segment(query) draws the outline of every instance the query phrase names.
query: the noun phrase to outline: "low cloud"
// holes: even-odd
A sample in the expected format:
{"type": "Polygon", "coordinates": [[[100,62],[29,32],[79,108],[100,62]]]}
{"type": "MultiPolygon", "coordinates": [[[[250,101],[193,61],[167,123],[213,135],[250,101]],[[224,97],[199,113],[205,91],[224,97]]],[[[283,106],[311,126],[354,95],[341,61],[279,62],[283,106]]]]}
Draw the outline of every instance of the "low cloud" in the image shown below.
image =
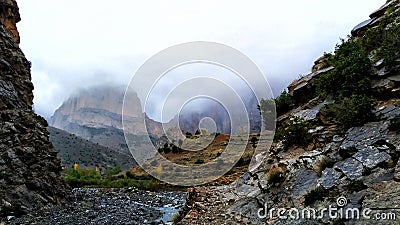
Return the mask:
{"type": "Polygon", "coordinates": [[[72,94],[80,89],[103,84],[127,85],[135,71],[152,55],[170,46],[184,42],[200,40],[221,42],[235,48],[246,54],[257,64],[267,77],[275,95],[279,94],[287,85],[301,74],[308,73],[315,59],[325,52],[331,52],[340,37],[345,38],[354,26],[368,17],[370,13],[386,1],[359,0],[349,1],[342,0],[334,1],[306,0],[302,1],[254,1],[250,2],[234,1],[202,1],[197,3],[184,1],[163,1],[159,0],[141,1],[122,0],[113,2],[102,0],[87,0],[83,1],[73,0],[20,0],[19,4],[22,20],[18,25],[21,36],[21,46],[28,59],[32,61],[32,77],[35,88],[35,110],[44,117],[49,118],[57,107],[72,94]]]}

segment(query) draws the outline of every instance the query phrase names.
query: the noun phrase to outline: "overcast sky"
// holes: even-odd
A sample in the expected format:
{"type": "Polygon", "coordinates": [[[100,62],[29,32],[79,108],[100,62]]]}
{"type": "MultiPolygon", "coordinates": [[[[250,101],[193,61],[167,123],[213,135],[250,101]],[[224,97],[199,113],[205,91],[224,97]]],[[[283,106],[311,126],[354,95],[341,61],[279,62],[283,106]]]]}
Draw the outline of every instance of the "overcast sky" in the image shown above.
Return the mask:
{"type": "Polygon", "coordinates": [[[35,88],[34,93],[35,111],[48,119],[57,107],[72,94],[82,88],[104,84],[126,85],[140,65],[149,57],[170,46],[191,41],[216,41],[238,49],[250,57],[261,69],[270,83],[275,94],[280,93],[287,85],[301,74],[309,73],[315,59],[325,52],[331,52],[340,37],[345,38],[354,26],[368,18],[369,14],[384,4],[385,0],[337,0],[333,1],[321,0],[254,1],[210,0],[195,1],[181,0],[149,0],[143,1],[127,0],[18,0],[22,20],[18,25],[21,37],[21,47],[32,64],[32,77],[35,88]]]}

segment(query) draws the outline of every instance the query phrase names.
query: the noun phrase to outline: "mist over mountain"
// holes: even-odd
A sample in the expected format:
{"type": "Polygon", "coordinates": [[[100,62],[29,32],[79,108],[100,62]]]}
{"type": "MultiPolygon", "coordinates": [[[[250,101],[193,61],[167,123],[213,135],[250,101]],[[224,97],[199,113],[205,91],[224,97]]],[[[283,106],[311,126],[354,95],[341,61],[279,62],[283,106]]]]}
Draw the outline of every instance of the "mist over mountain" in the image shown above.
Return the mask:
{"type": "MultiPolygon", "coordinates": [[[[51,119],[50,125],[56,128],[61,129],[93,142],[100,144],[124,153],[128,152],[124,136],[122,122],[122,110],[124,93],[124,89],[120,87],[112,87],[102,86],[84,90],[67,99],[55,112],[51,119]]],[[[166,132],[178,139],[186,132],[194,133],[200,128],[199,125],[201,120],[208,117],[215,123],[215,129],[210,132],[231,133],[231,119],[223,106],[215,102],[201,101],[184,106],[181,112],[165,125],[166,132]],[[180,128],[174,126],[178,123],[178,119],[180,128]]],[[[139,98],[135,97],[130,104],[130,108],[125,117],[129,124],[126,131],[129,133],[141,134],[146,132],[138,130],[141,124],[146,120],[147,131],[154,140],[164,135],[165,133],[160,122],[150,119],[147,114],[142,112],[142,107],[139,98]]],[[[245,105],[249,116],[251,132],[258,132],[261,128],[261,117],[257,108],[258,102],[254,96],[245,96],[245,105]]],[[[246,130],[247,121],[246,118],[239,118],[239,124],[244,124],[239,128],[246,130]]],[[[242,130],[235,130],[236,134],[242,130]]]]}

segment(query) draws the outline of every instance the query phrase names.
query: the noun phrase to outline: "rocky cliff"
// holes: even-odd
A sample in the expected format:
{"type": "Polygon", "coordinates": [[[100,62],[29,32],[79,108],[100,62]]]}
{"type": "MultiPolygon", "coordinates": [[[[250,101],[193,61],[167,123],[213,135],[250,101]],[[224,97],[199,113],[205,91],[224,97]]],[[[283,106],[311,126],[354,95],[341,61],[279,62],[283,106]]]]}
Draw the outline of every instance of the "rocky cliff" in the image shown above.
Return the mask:
{"type": "Polygon", "coordinates": [[[58,204],[69,196],[69,192],[60,175],[61,169],[60,160],[56,158],[57,154],[49,140],[49,135],[46,129],[47,123],[43,118],[35,114],[32,109],[33,89],[30,72],[30,64],[19,47],[19,36],[16,25],[20,18],[17,3],[13,0],[0,0],[0,7],[0,91],[0,216],[19,215],[47,205],[58,204]]]}
{"type": "Polygon", "coordinates": [[[400,18],[400,0],[392,0],[370,15],[370,19],[356,26],[349,41],[343,41],[342,46],[336,48],[335,54],[326,54],[317,60],[310,74],[290,84],[288,88],[293,108],[278,118],[277,137],[258,168],[246,173],[238,180],[230,185],[217,187],[196,187],[189,190],[188,199],[181,224],[345,224],[399,224],[400,209],[400,103],[399,98],[400,82],[399,26],[400,18]],[[358,70],[358,64],[347,63],[351,57],[360,59],[364,50],[373,65],[366,70],[358,70]],[[332,86],[339,95],[328,97],[323,97],[327,90],[320,90],[327,84],[320,81],[331,81],[333,74],[339,74],[342,82],[333,79],[332,86]],[[368,100],[362,103],[365,96],[373,99],[375,103],[370,111],[365,108],[365,114],[359,113],[360,105],[371,106],[368,100]],[[320,210],[329,207],[337,209],[332,215],[320,210]],[[356,80],[352,80],[358,72],[363,71],[356,80]],[[369,219],[360,213],[366,210],[369,219]],[[339,104],[335,111],[329,108],[339,104]],[[387,220],[378,219],[383,215],[387,220]],[[328,112],[334,112],[335,118],[328,112]],[[340,210],[344,213],[335,215],[340,210]],[[312,212],[308,219],[307,212],[312,212]],[[362,51],[357,47],[362,45],[362,51]],[[313,208],[317,214],[312,213],[313,208]]]}
{"type": "MultiPolygon", "coordinates": [[[[71,97],[60,106],[55,112],[51,119],[51,126],[64,130],[83,138],[118,151],[124,154],[129,152],[125,140],[122,122],[122,110],[124,94],[124,89],[120,87],[108,87],[104,86],[83,90],[71,97]]],[[[132,108],[126,114],[127,124],[132,124],[128,128],[127,132],[134,133],[145,133],[136,129],[141,126],[135,125],[142,123],[145,119],[148,123],[148,127],[149,133],[153,136],[160,136],[162,132],[161,124],[150,119],[142,112],[141,105],[139,98],[132,98],[132,108]]]]}

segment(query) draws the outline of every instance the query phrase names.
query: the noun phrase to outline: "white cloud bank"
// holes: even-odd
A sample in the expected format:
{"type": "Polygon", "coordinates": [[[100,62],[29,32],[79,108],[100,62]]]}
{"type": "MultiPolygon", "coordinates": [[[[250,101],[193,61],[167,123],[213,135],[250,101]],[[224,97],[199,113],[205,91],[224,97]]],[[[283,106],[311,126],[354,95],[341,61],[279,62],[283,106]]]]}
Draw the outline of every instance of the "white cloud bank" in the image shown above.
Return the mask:
{"type": "Polygon", "coordinates": [[[270,1],[266,0],[253,1],[211,0],[200,1],[174,0],[169,1],[155,0],[140,1],[132,0],[19,0],[19,4],[22,20],[18,25],[21,36],[21,46],[28,58],[33,63],[32,74],[35,90],[35,110],[47,119],[61,103],[76,90],[90,86],[110,83],[126,85],[136,70],[147,58],[161,50],[179,43],[200,40],[220,42],[236,48],[249,56],[264,71],[276,95],[301,73],[308,73],[314,60],[325,52],[332,51],[340,37],[346,37],[354,26],[368,17],[370,13],[386,1],[362,0],[345,1],[305,0],[270,1]]]}

